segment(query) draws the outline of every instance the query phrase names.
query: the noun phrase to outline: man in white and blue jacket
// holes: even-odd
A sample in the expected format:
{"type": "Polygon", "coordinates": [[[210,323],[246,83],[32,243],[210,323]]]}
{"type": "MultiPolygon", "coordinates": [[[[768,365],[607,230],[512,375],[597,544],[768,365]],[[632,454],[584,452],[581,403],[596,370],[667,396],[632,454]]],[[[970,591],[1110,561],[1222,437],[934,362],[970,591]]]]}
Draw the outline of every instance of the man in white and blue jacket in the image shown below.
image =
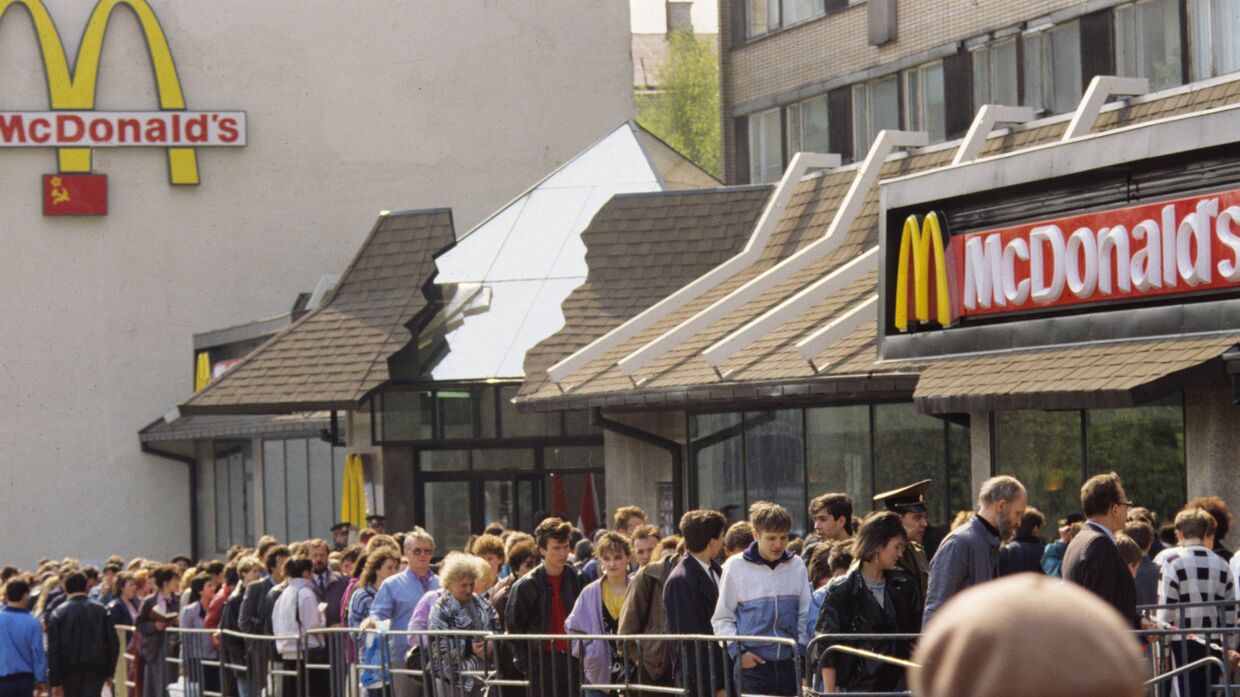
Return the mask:
{"type": "Polygon", "coordinates": [[[730,642],[729,654],[740,662],[742,684],[739,692],[747,694],[780,695],[796,695],[799,682],[794,657],[803,651],[808,639],[804,632],[811,599],[811,592],[804,563],[798,556],[786,551],[792,519],[787,508],[768,502],[757,502],[750,507],[750,522],[754,529],[755,541],[742,553],[725,561],[719,584],[719,597],[712,620],[715,636],[767,636],[794,640],[798,647],[760,642],[730,642]]]}

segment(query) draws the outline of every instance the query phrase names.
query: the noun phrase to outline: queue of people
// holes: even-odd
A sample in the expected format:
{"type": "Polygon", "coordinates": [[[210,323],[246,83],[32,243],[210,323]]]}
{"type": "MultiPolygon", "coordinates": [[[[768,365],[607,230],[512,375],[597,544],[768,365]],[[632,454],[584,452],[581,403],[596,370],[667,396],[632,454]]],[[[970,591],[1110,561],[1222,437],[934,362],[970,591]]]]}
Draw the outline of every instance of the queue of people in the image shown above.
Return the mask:
{"type": "MultiPolygon", "coordinates": [[[[958,624],[976,615],[980,627],[1011,608],[986,603],[1004,594],[1044,593],[1047,603],[1086,607],[1076,617],[1105,617],[1107,627],[1207,629],[1236,626],[1235,605],[1174,611],[1174,604],[1240,600],[1235,580],[1240,564],[1219,547],[1231,518],[1219,499],[1192,500],[1173,522],[1174,544],[1160,543],[1150,513],[1129,501],[1118,475],[1092,477],[1081,489],[1081,520],[1061,520],[1056,541],[1042,545],[1043,520],[1019,480],[1002,475],[983,482],[976,506],[927,554],[927,479],[874,497],[878,510],[857,520],[847,494],[825,493],[809,503],[815,532],[805,540],[792,539],[792,512],[770,501],[752,504],[747,521],[731,524],[716,510],[691,510],[681,518],[678,534],[663,538],[636,506],[617,509],[613,527],[587,538],[568,521],[547,517],[529,534],[495,526],[438,560],[434,537],[420,528],[392,535],[368,528],[350,545],[348,525],[333,527],[333,542],[317,539],[285,544],[265,535],[255,548],[230,549],[226,561],[109,559],[103,570],[45,560],[34,573],[4,569],[5,608],[0,611],[0,695],[98,695],[128,680],[132,697],[162,695],[179,674],[204,682],[193,689],[220,691],[222,673],[201,668],[202,661],[244,662],[257,637],[274,637],[274,658],[295,669],[299,658],[326,663],[323,637],[289,640],[321,627],[357,628],[347,645],[348,660],[373,668],[387,656],[410,667],[431,665],[434,684],[413,673],[362,669],[359,680],[370,695],[479,697],[487,684],[475,673],[493,665],[501,679],[527,681],[531,697],[609,694],[589,687],[634,681],[714,697],[736,670],[746,692],[796,696],[806,685],[822,692],[879,692],[908,690],[911,676],[900,664],[838,650],[847,646],[918,663],[911,685],[923,694],[948,694],[972,653],[997,660],[1038,659],[1015,648],[1001,649],[1006,634],[996,625],[993,643],[981,642],[958,624]],[[675,640],[625,641],[642,635],[713,635],[722,641],[687,648],[675,640]],[[127,648],[137,658],[128,675],[113,676],[118,651],[127,648]],[[485,635],[546,635],[540,640],[487,642],[485,635]],[[118,646],[117,626],[134,626],[131,646],[118,646]],[[1144,618],[1136,609],[1149,601],[1170,607],[1144,618]],[[460,632],[412,640],[399,631],[460,632]],[[204,630],[166,642],[169,627],[204,630]],[[574,642],[573,635],[618,637],[574,642]],[[856,641],[849,635],[887,635],[856,641]]],[[[1175,664],[1234,649],[1180,635],[1171,656],[1175,664]]],[[[1212,675],[1202,670],[1180,679],[1180,694],[1207,694],[1212,675]]],[[[1127,671],[1139,645],[1129,637],[1118,649],[1099,652],[1127,671]]],[[[326,671],[308,672],[305,686],[312,697],[331,694],[326,671]]],[[[1038,619],[1050,634],[1082,624],[1053,616],[1038,619]]],[[[247,681],[233,678],[229,693],[249,697],[247,681]]],[[[506,686],[494,694],[522,694],[506,686]]]]}

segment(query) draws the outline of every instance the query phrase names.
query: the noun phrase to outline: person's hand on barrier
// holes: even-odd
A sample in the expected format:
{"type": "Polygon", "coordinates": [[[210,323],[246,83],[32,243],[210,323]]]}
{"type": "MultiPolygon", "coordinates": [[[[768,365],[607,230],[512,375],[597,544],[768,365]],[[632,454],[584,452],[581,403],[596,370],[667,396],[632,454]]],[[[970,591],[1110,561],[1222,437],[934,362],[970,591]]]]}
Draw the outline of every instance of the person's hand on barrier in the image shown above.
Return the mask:
{"type": "Polygon", "coordinates": [[[764,659],[751,652],[744,652],[741,656],[741,662],[742,668],[747,670],[766,663],[764,659]]]}
{"type": "Polygon", "coordinates": [[[367,617],[358,627],[359,631],[365,631],[370,629],[375,626],[375,622],[373,618],[367,617]]]}
{"type": "Polygon", "coordinates": [[[165,622],[157,620],[154,624],[157,631],[162,632],[167,628],[167,624],[165,622]]]}
{"type": "Polygon", "coordinates": [[[1230,666],[1233,671],[1239,667],[1240,667],[1240,653],[1235,650],[1228,650],[1228,657],[1230,662],[1230,666]]]}

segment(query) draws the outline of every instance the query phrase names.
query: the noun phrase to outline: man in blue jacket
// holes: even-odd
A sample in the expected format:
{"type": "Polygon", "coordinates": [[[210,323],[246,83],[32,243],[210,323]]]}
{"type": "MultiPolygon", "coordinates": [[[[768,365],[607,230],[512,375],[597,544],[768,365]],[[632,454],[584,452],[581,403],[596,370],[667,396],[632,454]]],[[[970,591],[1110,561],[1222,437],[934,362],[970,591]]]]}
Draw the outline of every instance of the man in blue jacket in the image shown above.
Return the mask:
{"type": "Polygon", "coordinates": [[[0,697],[30,697],[37,687],[41,691],[45,690],[47,683],[47,662],[44,650],[43,634],[39,623],[26,608],[30,587],[25,581],[10,580],[5,587],[5,605],[0,611],[0,697]]]}
{"type": "MultiPolygon", "coordinates": [[[[718,601],[718,585],[723,571],[715,559],[722,552],[726,520],[721,513],[711,510],[693,510],[683,515],[679,526],[688,552],[675,565],[665,580],[662,593],[667,631],[672,634],[705,635],[713,633],[711,619],[718,601]]],[[[685,689],[689,697],[712,697],[725,686],[724,671],[727,661],[714,645],[698,646],[688,642],[676,642],[671,651],[671,660],[677,685],[685,689]]]]}
{"type": "Polygon", "coordinates": [[[724,563],[719,585],[719,595],[712,621],[716,637],[765,636],[794,640],[798,646],[761,642],[728,642],[729,653],[740,662],[742,684],[738,692],[768,695],[796,695],[799,683],[794,658],[806,645],[805,626],[811,600],[811,594],[804,561],[786,550],[792,522],[790,511],[779,504],[761,501],[750,507],[750,522],[754,529],[755,540],[744,553],[732,557],[724,563]]]}

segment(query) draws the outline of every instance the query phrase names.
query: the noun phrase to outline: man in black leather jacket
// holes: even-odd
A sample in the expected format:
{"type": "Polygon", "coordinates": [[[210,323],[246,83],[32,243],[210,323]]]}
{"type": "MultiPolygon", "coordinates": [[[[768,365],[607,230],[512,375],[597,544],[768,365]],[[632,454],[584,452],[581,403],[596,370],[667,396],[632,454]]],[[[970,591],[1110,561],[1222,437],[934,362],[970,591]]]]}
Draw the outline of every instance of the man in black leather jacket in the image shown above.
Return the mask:
{"type": "Polygon", "coordinates": [[[82,572],[75,572],[66,579],[65,586],[67,598],[47,619],[47,652],[50,686],[62,688],[65,697],[99,697],[105,682],[109,683],[119,654],[119,639],[106,609],[102,605],[87,598],[87,578],[82,572]]]}
{"type": "MultiPolygon", "coordinates": [[[[544,562],[513,584],[505,610],[507,630],[509,634],[565,634],[564,621],[572,610],[585,582],[579,571],[567,563],[571,544],[572,525],[557,518],[547,518],[536,528],[535,537],[544,562]],[[552,605],[558,597],[558,608],[552,605]]],[[[580,669],[577,659],[570,654],[568,641],[530,642],[516,640],[513,646],[515,666],[529,678],[533,694],[542,697],[568,697],[579,693],[580,669]]]]}

